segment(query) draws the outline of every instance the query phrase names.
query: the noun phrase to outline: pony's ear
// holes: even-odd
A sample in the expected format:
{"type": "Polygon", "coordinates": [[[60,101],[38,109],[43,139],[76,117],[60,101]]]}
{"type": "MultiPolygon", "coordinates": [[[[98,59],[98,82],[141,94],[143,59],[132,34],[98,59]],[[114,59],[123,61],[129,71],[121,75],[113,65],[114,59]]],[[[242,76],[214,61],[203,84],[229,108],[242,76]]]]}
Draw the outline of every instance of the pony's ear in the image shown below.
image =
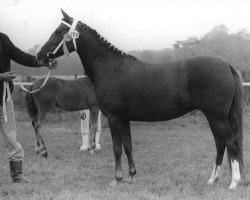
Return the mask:
{"type": "Polygon", "coordinates": [[[62,10],[64,9],[61,9],[61,11],[65,21],[68,22],[69,22],[71,18],[67,13],[62,10]]]}

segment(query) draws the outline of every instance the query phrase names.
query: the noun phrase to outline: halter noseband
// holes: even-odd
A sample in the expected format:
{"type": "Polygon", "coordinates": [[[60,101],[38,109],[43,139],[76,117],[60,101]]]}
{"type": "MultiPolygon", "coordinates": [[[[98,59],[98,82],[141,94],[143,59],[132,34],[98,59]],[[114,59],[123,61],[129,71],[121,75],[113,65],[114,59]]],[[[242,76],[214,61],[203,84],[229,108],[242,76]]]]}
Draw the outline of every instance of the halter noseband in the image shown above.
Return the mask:
{"type": "Polygon", "coordinates": [[[55,59],[55,55],[59,48],[63,45],[63,50],[65,55],[69,55],[69,52],[67,47],[66,42],[68,42],[72,40],[74,45],[75,51],[77,51],[76,40],[78,37],[79,39],[79,33],[76,29],[76,26],[78,22],[79,21],[74,19],[72,25],[71,25],[66,22],[62,20],[61,19],[61,23],[65,24],[66,26],[70,27],[69,31],[63,37],[62,41],[61,41],[53,52],[49,52],[47,53],[47,57],[49,60],[53,60],[55,59]]]}

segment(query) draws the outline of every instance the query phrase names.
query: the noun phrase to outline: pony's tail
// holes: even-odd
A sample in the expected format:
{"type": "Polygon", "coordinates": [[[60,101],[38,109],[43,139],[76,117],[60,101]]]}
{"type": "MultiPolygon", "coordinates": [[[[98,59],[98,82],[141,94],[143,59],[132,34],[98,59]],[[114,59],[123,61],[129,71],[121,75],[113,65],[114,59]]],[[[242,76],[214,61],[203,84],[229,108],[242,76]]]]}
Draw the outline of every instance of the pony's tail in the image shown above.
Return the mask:
{"type": "MultiPolygon", "coordinates": [[[[38,112],[37,107],[34,101],[33,96],[31,93],[26,92],[25,100],[26,102],[26,108],[30,117],[32,118],[30,119],[34,119],[37,116],[38,112]]],[[[32,85],[28,88],[30,92],[31,90],[32,92],[33,86],[33,85],[32,85]]]]}
{"type": "MultiPolygon", "coordinates": [[[[235,67],[230,66],[230,68],[235,80],[235,91],[232,103],[230,108],[229,119],[229,123],[237,143],[236,145],[238,150],[237,161],[239,162],[240,172],[243,181],[245,179],[245,175],[243,157],[243,130],[242,126],[243,116],[243,92],[242,77],[239,71],[234,68],[235,67]]],[[[231,158],[230,154],[227,149],[229,165],[231,169],[231,158]]]]}

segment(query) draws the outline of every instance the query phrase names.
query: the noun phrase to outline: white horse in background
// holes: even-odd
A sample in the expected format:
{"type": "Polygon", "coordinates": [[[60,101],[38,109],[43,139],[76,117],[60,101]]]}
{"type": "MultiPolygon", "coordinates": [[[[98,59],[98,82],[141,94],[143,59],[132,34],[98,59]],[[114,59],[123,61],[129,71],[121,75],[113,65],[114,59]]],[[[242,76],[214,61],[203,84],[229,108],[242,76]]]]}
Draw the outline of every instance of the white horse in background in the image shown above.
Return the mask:
{"type": "MultiPolygon", "coordinates": [[[[91,145],[90,138],[90,131],[89,124],[90,114],[89,110],[82,110],[81,112],[80,110],[81,118],[81,128],[82,144],[80,148],[81,151],[85,151],[89,149],[91,145]]],[[[98,121],[96,134],[95,139],[96,150],[101,150],[100,140],[101,130],[101,113],[99,110],[98,117],[98,121]]],[[[93,153],[93,150],[90,150],[90,153],[93,153]]]]}

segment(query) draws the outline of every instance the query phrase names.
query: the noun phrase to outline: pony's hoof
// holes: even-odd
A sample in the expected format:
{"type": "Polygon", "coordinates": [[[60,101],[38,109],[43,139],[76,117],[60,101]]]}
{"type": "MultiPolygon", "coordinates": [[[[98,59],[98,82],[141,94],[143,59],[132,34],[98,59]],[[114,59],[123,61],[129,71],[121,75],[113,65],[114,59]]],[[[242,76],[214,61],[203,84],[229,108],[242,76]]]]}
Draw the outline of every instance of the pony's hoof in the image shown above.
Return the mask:
{"type": "Polygon", "coordinates": [[[132,176],[128,176],[125,180],[126,183],[132,184],[133,182],[133,177],[132,176]]]}
{"type": "Polygon", "coordinates": [[[229,187],[229,189],[233,190],[237,190],[236,189],[237,184],[233,184],[231,183],[229,187]]]}
{"type": "Polygon", "coordinates": [[[90,154],[94,154],[94,150],[92,149],[90,149],[89,152],[90,154]]]}
{"type": "Polygon", "coordinates": [[[39,149],[41,150],[36,150],[36,152],[38,155],[43,157],[46,158],[48,157],[48,154],[45,148],[44,150],[39,149]]]}
{"type": "Polygon", "coordinates": [[[88,146],[84,145],[83,145],[81,146],[80,147],[80,151],[87,151],[88,150],[88,146]]]}
{"type": "Polygon", "coordinates": [[[38,149],[35,149],[36,154],[40,155],[41,154],[41,150],[37,148],[38,149]]]}
{"type": "Polygon", "coordinates": [[[101,149],[101,148],[100,144],[97,144],[95,148],[96,151],[100,151],[101,149]]]}
{"type": "Polygon", "coordinates": [[[232,180],[231,185],[230,183],[229,189],[234,190],[236,190],[236,185],[237,187],[238,183],[242,182],[240,181],[238,181],[232,180]]]}
{"type": "Polygon", "coordinates": [[[249,180],[245,178],[241,180],[238,184],[240,186],[250,186],[250,180],[249,180]]]}
{"type": "Polygon", "coordinates": [[[46,152],[40,155],[43,156],[41,157],[48,158],[48,153],[46,152]]]}
{"type": "Polygon", "coordinates": [[[208,185],[212,185],[218,181],[219,180],[218,176],[217,178],[210,178],[207,183],[208,185]]]}
{"type": "Polygon", "coordinates": [[[246,181],[245,181],[239,184],[245,186],[250,186],[250,181],[248,180],[246,181]]]}
{"type": "Polygon", "coordinates": [[[114,187],[116,187],[123,182],[121,181],[123,180],[119,180],[115,179],[115,180],[111,182],[110,187],[116,188],[114,187]]]}

